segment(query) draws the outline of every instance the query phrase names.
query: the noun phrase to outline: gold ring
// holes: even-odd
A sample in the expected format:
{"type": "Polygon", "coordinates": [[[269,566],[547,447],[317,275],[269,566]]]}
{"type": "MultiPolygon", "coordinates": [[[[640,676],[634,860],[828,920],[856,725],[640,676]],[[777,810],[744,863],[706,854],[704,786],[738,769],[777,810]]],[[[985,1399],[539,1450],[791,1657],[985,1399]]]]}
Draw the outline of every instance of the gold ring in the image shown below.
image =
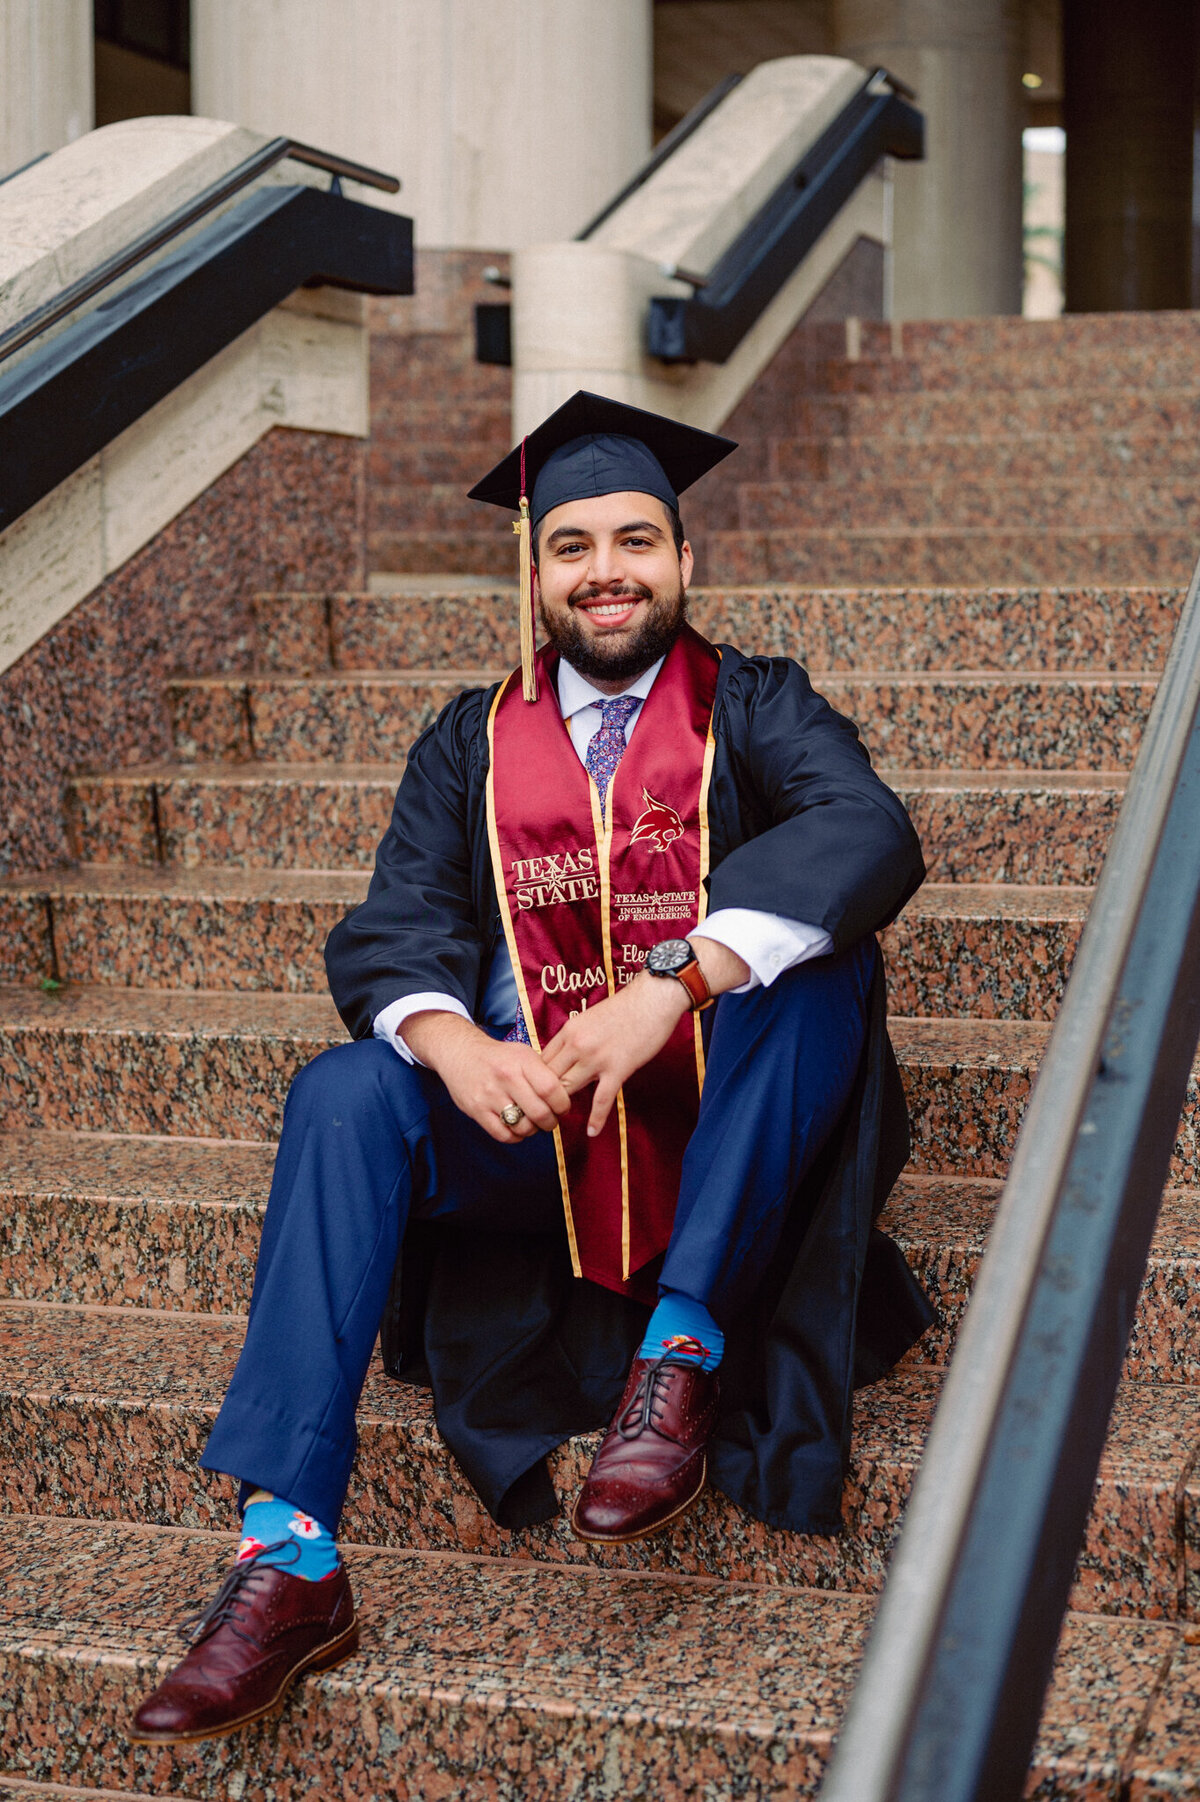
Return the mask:
{"type": "Polygon", "coordinates": [[[525,1116],[522,1108],[516,1102],[511,1102],[500,1111],[500,1117],[507,1126],[514,1129],[525,1116]]]}

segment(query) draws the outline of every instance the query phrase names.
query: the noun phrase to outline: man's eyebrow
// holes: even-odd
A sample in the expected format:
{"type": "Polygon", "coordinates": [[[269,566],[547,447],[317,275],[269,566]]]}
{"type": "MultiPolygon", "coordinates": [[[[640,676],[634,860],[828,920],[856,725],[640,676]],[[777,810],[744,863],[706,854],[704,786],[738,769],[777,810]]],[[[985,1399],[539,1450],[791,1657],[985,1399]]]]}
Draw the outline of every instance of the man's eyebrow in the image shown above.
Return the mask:
{"type": "MultiPolygon", "coordinates": [[[[618,536],[635,531],[649,532],[665,539],[666,534],[662,526],[649,519],[638,519],[624,524],[615,530],[613,535],[618,536]]],[[[556,529],[548,535],[546,542],[549,547],[559,541],[582,538],[592,538],[593,534],[585,528],[565,525],[556,529]]]]}

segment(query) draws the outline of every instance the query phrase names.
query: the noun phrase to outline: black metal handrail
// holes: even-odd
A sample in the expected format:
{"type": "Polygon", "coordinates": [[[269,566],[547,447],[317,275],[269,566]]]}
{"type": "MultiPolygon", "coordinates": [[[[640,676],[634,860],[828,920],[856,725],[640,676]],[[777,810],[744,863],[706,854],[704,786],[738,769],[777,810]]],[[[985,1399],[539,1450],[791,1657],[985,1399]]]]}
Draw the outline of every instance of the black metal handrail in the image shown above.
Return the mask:
{"type": "Polygon", "coordinates": [[[1013,1802],[1021,1795],[1071,1585],[1200,1028],[1200,568],[1196,569],[1065,995],[1017,1142],[1012,1167],[909,1505],[869,1645],[820,1802],[1013,1802]]]}
{"type": "Polygon", "coordinates": [[[652,297],[647,324],[647,351],[664,361],[724,363],[883,155],[918,161],[924,154],[924,121],[905,96],[912,93],[882,68],[876,69],[828,127],[786,175],[714,265],[699,278],[680,270],[675,273],[697,287],[691,297],[652,297]]]}
{"type": "Polygon", "coordinates": [[[0,335],[0,362],[12,355],[53,326],[287,157],[332,174],[335,186],[343,177],[393,194],[401,189],[400,179],[286,137],[276,137],[249,156],[230,171],[71,284],[0,335]]]}

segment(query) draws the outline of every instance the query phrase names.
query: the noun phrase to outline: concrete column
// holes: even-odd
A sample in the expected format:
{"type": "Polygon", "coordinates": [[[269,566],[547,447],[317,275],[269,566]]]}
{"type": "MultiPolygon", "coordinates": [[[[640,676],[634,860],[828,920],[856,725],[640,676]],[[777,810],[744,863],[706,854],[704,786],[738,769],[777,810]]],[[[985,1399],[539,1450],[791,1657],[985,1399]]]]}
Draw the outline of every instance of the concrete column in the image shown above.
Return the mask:
{"type": "Polygon", "coordinates": [[[399,175],[404,187],[392,205],[414,217],[419,245],[505,249],[575,234],[649,154],[651,122],[651,0],[604,0],[601,24],[592,0],[365,0],[193,0],[193,107],[197,113],[295,137],[357,158],[399,175]]]}
{"type": "Polygon", "coordinates": [[[926,161],[895,167],[892,313],[897,318],[964,317],[1022,311],[1022,178],[1021,137],[1024,97],[1020,82],[1021,0],[834,0],[836,51],[866,66],[881,64],[914,88],[926,120],[926,161]]]}
{"type": "Polygon", "coordinates": [[[0,0],[0,177],[43,153],[61,148],[92,128],[94,110],[92,0],[0,0]]]}
{"type": "Polygon", "coordinates": [[[1195,5],[1180,0],[1142,0],[1134,10],[1123,0],[1063,0],[1064,124],[1066,129],[1065,300],[1068,312],[1186,308],[1191,305],[1193,142],[1193,89],[1198,29],[1195,5]]]}

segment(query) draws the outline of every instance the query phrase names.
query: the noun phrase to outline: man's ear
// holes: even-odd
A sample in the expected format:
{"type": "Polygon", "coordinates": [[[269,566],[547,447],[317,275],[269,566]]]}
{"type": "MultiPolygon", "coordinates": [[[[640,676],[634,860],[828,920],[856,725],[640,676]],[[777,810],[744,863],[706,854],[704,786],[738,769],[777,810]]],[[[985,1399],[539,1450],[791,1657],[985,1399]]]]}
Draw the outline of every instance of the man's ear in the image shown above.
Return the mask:
{"type": "Polygon", "coordinates": [[[690,542],[685,539],[680,551],[680,562],[681,584],[684,589],[689,586],[694,572],[695,562],[690,542]]]}

